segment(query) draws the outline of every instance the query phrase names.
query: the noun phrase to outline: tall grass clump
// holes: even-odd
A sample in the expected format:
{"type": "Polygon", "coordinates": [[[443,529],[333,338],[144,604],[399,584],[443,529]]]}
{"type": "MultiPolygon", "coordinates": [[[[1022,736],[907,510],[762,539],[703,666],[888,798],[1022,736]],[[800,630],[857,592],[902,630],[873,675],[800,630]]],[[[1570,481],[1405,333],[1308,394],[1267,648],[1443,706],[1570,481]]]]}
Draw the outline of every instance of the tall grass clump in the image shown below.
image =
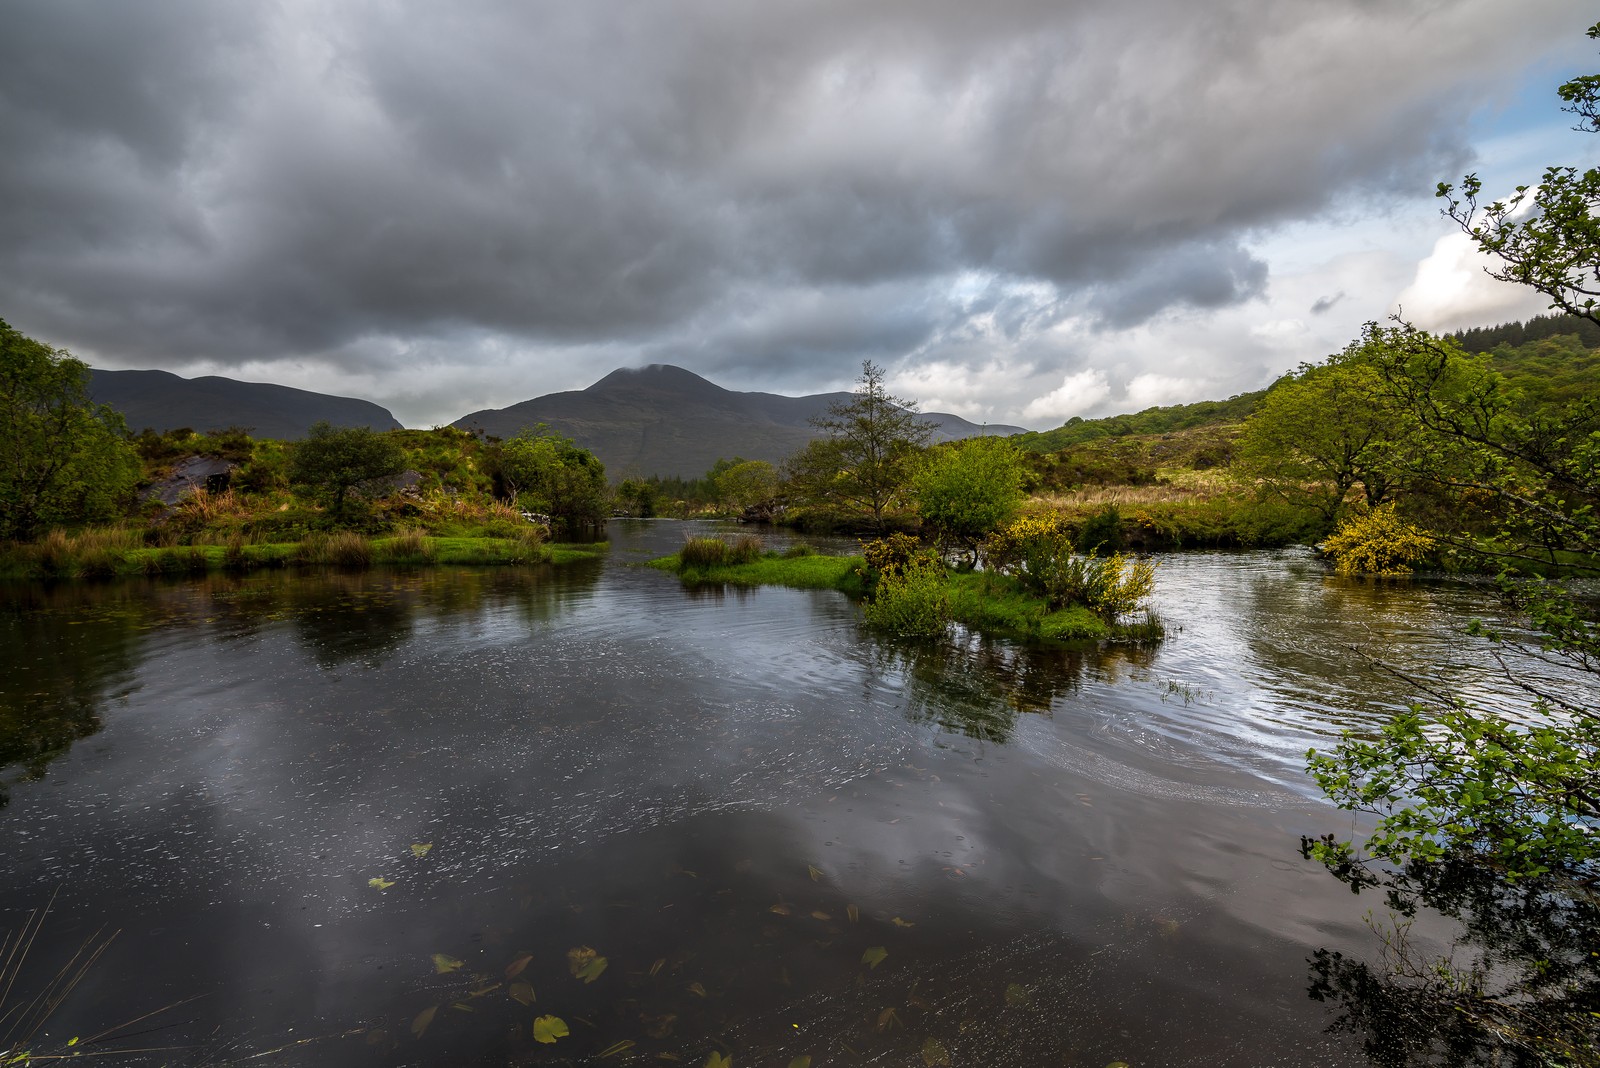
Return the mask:
{"type": "Polygon", "coordinates": [[[423,529],[413,527],[398,532],[388,545],[389,554],[395,559],[430,563],[435,560],[437,553],[435,544],[423,529]]]}
{"type": "Polygon", "coordinates": [[[686,540],[679,553],[680,569],[706,569],[724,565],[728,559],[728,544],[721,539],[705,537],[691,537],[686,540]]]}
{"type": "Polygon", "coordinates": [[[328,563],[341,568],[365,568],[371,566],[373,559],[373,552],[371,543],[365,535],[352,531],[340,531],[329,536],[325,550],[328,563]]]}

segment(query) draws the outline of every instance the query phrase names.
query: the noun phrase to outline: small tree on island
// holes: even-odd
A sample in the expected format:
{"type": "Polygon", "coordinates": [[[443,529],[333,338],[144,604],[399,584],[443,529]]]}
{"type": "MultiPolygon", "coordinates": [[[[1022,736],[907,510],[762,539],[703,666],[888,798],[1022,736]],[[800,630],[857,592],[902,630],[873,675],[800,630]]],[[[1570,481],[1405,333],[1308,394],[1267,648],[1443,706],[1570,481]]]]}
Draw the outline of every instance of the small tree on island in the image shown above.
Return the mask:
{"type": "Polygon", "coordinates": [[[350,491],[399,474],[404,469],[405,453],[392,438],[366,427],[335,427],[326,421],[320,421],[311,427],[306,438],[294,446],[289,475],[291,483],[312,488],[326,498],[333,513],[343,514],[350,491]]]}
{"type": "Polygon", "coordinates": [[[925,525],[930,526],[944,547],[958,546],[967,551],[976,563],[977,546],[985,537],[1014,518],[1024,499],[1022,488],[1024,463],[1021,451],[1006,438],[980,437],[942,445],[931,451],[912,477],[912,492],[925,525]]]}
{"type": "Polygon", "coordinates": [[[887,513],[905,497],[916,460],[932,436],[933,427],[920,419],[915,401],[892,396],[885,387],[885,369],[864,360],[861,377],[850,401],[832,403],[825,414],[811,419],[811,425],[826,435],[813,441],[787,462],[790,486],[802,496],[861,510],[874,530],[883,530],[887,513]]]}

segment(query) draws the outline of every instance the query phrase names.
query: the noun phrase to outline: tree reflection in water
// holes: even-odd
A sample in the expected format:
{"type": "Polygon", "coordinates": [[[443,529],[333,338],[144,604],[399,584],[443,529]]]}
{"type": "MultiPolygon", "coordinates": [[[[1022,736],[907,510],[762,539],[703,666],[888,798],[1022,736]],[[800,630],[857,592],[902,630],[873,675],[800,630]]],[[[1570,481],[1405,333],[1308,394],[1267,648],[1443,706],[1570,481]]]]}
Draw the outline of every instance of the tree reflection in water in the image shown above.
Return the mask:
{"type": "Polygon", "coordinates": [[[1355,867],[1334,872],[1356,891],[1383,891],[1388,918],[1370,920],[1384,950],[1378,963],[1367,963],[1324,948],[1312,955],[1309,994],[1313,999],[1338,1003],[1344,1012],[1334,1027],[1364,1035],[1367,1054],[1383,1068],[1426,1064],[1582,1068],[1600,1067],[1600,892],[1594,887],[1548,877],[1511,883],[1484,865],[1459,862],[1412,865],[1380,878],[1355,867]],[[1412,923],[1431,910],[1457,924],[1448,957],[1431,957],[1411,939],[1412,923]]]}
{"type": "Polygon", "coordinates": [[[1156,654],[1152,646],[1118,645],[1064,648],[1035,646],[985,636],[961,628],[953,639],[921,641],[880,637],[876,646],[882,668],[904,676],[907,716],[912,722],[926,722],[975,739],[1000,743],[1008,741],[1021,713],[1050,715],[1057,700],[1078,690],[1086,678],[1114,678],[1124,670],[1148,668],[1156,654]]]}

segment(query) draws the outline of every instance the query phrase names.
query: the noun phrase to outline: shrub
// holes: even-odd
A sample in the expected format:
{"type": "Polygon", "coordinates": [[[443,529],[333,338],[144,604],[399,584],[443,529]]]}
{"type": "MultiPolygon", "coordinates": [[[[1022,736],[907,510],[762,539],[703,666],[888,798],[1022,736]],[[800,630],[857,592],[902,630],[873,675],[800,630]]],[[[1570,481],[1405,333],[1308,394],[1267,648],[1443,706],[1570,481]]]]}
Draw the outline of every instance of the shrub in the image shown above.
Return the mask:
{"type": "Polygon", "coordinates": [[[1077,537],[1077,545],[1086,552],[1093,554],[1105,550],[1114,552],[1123,548],[1123,524],[1117,504],[1110,503],[1083,521],[1077,537]]]}
{"type": "Polygon", "coordinates": [[[863,554],[868,570],[875,574],[882,574],[892,570],[903,569],[911,564],[914,559],[927,556],[929,552],[918,537],[895,532],[887,537],[862,543],[863,554]]]}
{"type": "Polygon", "coordinates": [[[872,598],[864,604],[865,618],[870,625],[904,636],[938,636],[944,633],[951,618],[950,593],[946,573],[942,565],[924,560],[915,560],[909,565],[891,568],[881,572],[872,598]]]}
{"type": "Polygon", "coordinates": [[[1352,514],[1322,543],[1321,550],[1334,559],[1336,570],[1343,574],[1364,574],[1384,576],[1400,576],[1410,574],[1414,565],[1426,557],[1436,546],[1435,540],[1422,530],[1399,517],[1392,502],[1352,514]]]}
{"type": "Polygon", "coordinates": [[[1074,553],[1064,517],[1057,514],[1042,514],[1023,517],[985,540],[984,553],[990,569],[1013,577],[1029,592],[1058,609],[1081,603],[1109,621],[1137,609],[1154,588],[1154,566],[1147,561],[1129,560],[1118,553],[1106,558],[1074,553]]]}

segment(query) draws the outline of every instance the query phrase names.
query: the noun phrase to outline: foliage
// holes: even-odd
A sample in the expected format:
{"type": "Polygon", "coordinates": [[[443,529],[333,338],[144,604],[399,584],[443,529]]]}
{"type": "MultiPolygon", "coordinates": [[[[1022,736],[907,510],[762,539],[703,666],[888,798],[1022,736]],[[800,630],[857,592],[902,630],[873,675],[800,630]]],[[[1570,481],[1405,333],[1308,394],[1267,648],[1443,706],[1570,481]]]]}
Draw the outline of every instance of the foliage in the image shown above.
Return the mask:
{"type": "Polygon", "coordinates": [[[1542,340],[1567,336],[1575,337],[1581,347],[1590,349],[1600,346],[1600,325],[1583,317],[1564,313],[1535,316],[1528,320],[1460,331],[1451,336],[1468,352],[1493,352],[1503,347],[1514,349],[1542,340]]]}
{"type": "Polygon", "coordinates": [[[1397,576],[1410,574],[1414,565],[1425,558],[1436,546],[1436,541],[1422,529],[1401,519],[1392,501],[1374,508],[1355,512],[1346,518],[1334,533],[1324,541],[1322,548],[1335,562],[1336,570],[1343,574],[1397,576]]]}
{"type": "Polygon", "coordinates": [[[946,569],[937,562],[914,557],[907,564],[892,567],[880,573],[870,598],[863,606],[865,619],[871,625],[903,636],[930,637],[943,635],[951,619],[951,600],[946,569]]]}
{"type": "Polygon", "coordinates": [[[778,495],[780,479],[776,467],[767,461],[753,460],[734,464],[714,476],[719,500],[740,510],[759,506],[770,501],[778,495]]]}
{"type": "Polygon", "coordinates": [[[861,379],[850,401],[832,404],[825,415],[813,419],[811,424],[827,436],[815,439],[786,463],[787,480],[793,493],[805,498],[842,505],[860,512],[873,529],[884,530],[887,514],[904,500],[917,457],[931,436],[932,428],[918,418],[915,402],[889,395],[884,383],[885,371],[869,361],[863,363],[861,379]]]}
{"type": "Polygon", "coordinates": [[[404,453],[393,438],[366,427],[334,427],[325,420],[311,427],[306,438],[294,447],[289,474],[292,483],[313,488],[327,496],[332,512],[343,514],[349,492],[367,487],[398,474],[404,469],[404,453]]]}
{"type": "Polygon", "coordinates": [[[1346,359],[1319,365],[1306,365],[1275,383],[1245,426],[1234,465],[1235,475],[1293,504],[1314,508],[1331,522],[1342,512],[1352,491],[1359,489],[1368,507],[1388,501],[1396,489],[1393,464],[1409,433],[1398,410],[1386,401],[1377,373],[1357,360],[1346,359]]]}
{"type": "Polygon", "coordinates": [[[622,481],[617,487],[615,495],[618,506],[630,515],[641,518],[649,518],[656,515],[660,493],[658,482],[651,480],[629,478],[622,481]]]}
{"type": "Polygon", "coordinates": [[[874,576],[888,571],[908,567],[916,560],[934,559],[934,554],[918,537],[901,533],[894,533],[885,537],[861,543],[867,571],[874,576]]]}
{"type": "MultiPolygon", "coordinates": [[[[1551,667],[1600,672],[1600,630],[1592,605],[1567,587],[1518,578],[1531,559],[1562,560],[1572,573],[1600,574],[1600,415],[1592,388],[1564,407],[1526,406],[1502,378],[1453,344],[1402,324],[1386,329],[1369,323],[1358,355],[1378,376],[1386,399],[1419,427],[1420,446],[1407,454],[1408,476],[1429,481],[1440,493],[1471,502],[1498,527],[1492,542],[1474,548],[1503,563],[1502,587],[1538,633],[1537,644],[1520,643],[1521,660],[1500,659],[1505,671],[1530,700],[1515,718],[1472,709],[1453,696],[1423,687],[1431,701],[1389,721],[1376,739],[1347,732],[1331,752],[1308,752],[1309,771],[1340,807],[1376,814],[1376,827],[1360,846],[1328,836],[1302,846],[1353,887],[1386,885],[1392,908],[1434,907],[1461,920],[1483,961],[1467,982],[1418,983],[1402,965],[1381,976],[1324,956],[1312,991],[1338,997],[1377,1039],[1390,1040],[1396,1055],[1449,1056],[1450,1063],[1599,1064],[1600,957],[1594,953],[1600,862],[1600,718],[1584,699],[1572,699],[1552,686],[1551,667]],[[1373,1014],[1374,992],[1433,1010],[1432,1019],[1413,1013],[1408,1031],[1382,1032],[1387,1006],[1373,1014]],[[1447,875],[1459,872],[1480,889],[1464,897],[1449,886],[1447,875]],[[1557,942],[1572,930],[1580,933],[1576,949],[1557,942]]],[[[1600,265],[1600,171],[1552,168],[1541,186],[1479,211],[1477,177],[1438,188],[1448,215],[1503,266],[1490,273],[1543,291],[1556,307],[1599,323],[1595,268],[1600,265]]],[[[1599,132],[1600,75],[1563,85],[1560,93],[1590,132],[1599,132]]],[[[1493,643],[1509,640],[1480,626],[1473,630],[1493,643]]],[[[1431,973],[1460,977],[1446,961],[1431,973]]]]}
{"type": "Polygon", "coordinates": [[[1110,621],[1137,610],[1154,589],[1154,566],[1148,561],[1127,559],[1118,553],[1106,558],[1073,552],[1067,521],[1055,512],[1022,517],[993,534],[985,542],[983,556],[989,569],[1015,579],[1022,587],[1056,609],[1081,604],[1110,621]]]}
{"type": "Polygon", "coordinates": [[[497,480],[506,498],[533,512],[550,516],[553,521],[568,529],[601,523],[606,516],[608,496],[603,464],[589,451],[578,446],[570,439],[541,428],[523,430],[516,436],[499,444],[495,456],[497,480]]]}
{"type": "Polygon", "coordinates": [[[911,490],[923,519],[938,534],[944,544],[954,544],[973,550],[979,540],[1014,517],[1022,502],[1022,479],[1024,471],[1020,451],[1005,438],[979,437],[944,445],[932,450],[912,477],[911,490]]]}
{"type": "Polygon", "coordinates": [[[108,406],[94,404],[88,393],[90,368],[67,353],[29,338],[0,320],[0,538],[30,539],[50,525],[103,521],[119,512],[139,476],[139,465],[121,416],[108,406]]]}

